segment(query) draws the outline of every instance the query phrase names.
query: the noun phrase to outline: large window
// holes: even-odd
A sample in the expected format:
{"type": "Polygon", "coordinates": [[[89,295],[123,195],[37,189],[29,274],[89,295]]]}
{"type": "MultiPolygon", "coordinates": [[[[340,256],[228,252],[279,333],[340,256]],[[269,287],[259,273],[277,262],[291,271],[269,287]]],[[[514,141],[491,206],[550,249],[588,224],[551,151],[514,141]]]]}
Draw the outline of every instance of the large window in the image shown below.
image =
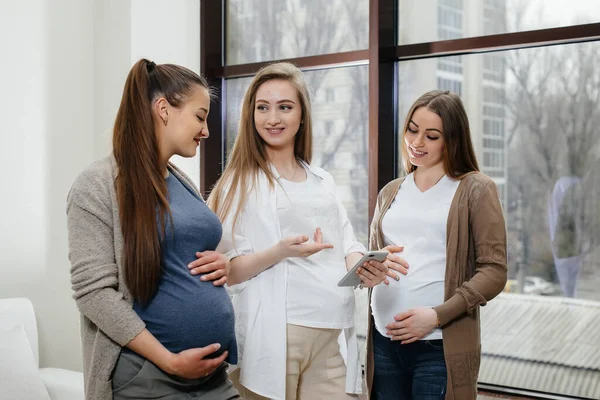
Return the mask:
{"type": "MultiPolygon", "coordinates": [[[[204,30],[202,69],[221,96],[211,111],[211,140],[203,144],[202,187],[207,192],[218,176],[237,131],[240,101],[251,77],[263,64],[284,59],[302,68],[313,91],[314,163],[333,174],[358,238],[365,244],[378,190],[401,173],[400,131],[411,103],[424,92],[434,89],[450,90],[462,97],[469,116],[472,137],[481,170],[496,182],[507,222],[509,280],[503,293],[481,309],[482,359],[479,381],[481,389],[496,391],[521,391],[538,396],[549,395],[588,399],[600,399],[600,131],[600,4],[595,0],[260,0],[201,0],[204,30]],[[223,37],[209,36],[223,31],[223,37]]],[[[357,291],[357,327],[364,343],[368,313],[366,291],[357,291]]]]}

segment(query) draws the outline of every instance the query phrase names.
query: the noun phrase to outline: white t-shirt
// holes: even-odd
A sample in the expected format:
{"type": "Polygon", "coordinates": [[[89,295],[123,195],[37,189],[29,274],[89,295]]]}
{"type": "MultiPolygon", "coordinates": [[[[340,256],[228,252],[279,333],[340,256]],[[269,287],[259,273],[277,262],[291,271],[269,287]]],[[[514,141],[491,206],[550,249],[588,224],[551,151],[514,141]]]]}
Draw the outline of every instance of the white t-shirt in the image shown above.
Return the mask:
{"type": "MultiPolygon", "coordinates": [[[[415,184],[413,172],[406,177],[389,209],[383,218],[381,227],[386,245],[395,245],[404,246],[404,251],[398,254],[409,263],[408,275],[399,275],[399,281],[390,279],[390,286],[379,285],[374,288],[371,302],[376,330],[383,336],[387,336],[385,326],[395,321],[393,316],[416,307],[432,307],[444,303],[444,286],[446,266],[446,234],[449,209],[460,181],[450,179],[445,174],[436,185],[424,192],[420,191],[415,184]]],[[[443,338],[440,328],[435,330],[421,339],[431,340],[443,338]]]]}
{"type": "Polygon", "coordinates": [[[286,308],[287,312],[287,323],[317,328],[340,329],[352,327],[355,308],[353,289],[348,287],[338,287],[337,283],[346,273],[342,223],[338,210],[336,199],[326,190],[319,178],[307,171],[307,179],[303,182],[290,182],[281,177],[277,186],[277,209],[282,237],[306,235],[311,243],[316,228],[320,227],[323,234],[323,242],[333,244],[333,249],[326,249],[306,258],[296,257],[288,258],[288,279],[286,308]]]}

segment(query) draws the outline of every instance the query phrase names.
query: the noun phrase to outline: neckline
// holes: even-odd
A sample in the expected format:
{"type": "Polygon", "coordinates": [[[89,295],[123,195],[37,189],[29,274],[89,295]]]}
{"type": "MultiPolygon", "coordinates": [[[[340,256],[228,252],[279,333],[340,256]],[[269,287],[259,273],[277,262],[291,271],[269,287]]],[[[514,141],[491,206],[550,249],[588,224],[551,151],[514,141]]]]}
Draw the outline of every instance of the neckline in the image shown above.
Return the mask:
{"type": "Polygon", "coordinates": [[[309,172],[307,168],[305,167],[303,163],[299,162],[298,164],[300,168],[304,170],[306,177],[304,180],[300,181],[292,181],[287,179],[280,173],[279,172],[275,166],[273,164],[273,167],[277,173],[277,179],[285,181],[286,183],[297,184],[301,184],[307,182],[309,178],[309,172]]]}
{"type": "Polygon", "coordinates": [[[421,190],[416,183],[415,176],[415,172],[414,171],[409,174],[413,185],[419,194],[423,194],[423,195],[430,192],[437,187],[439,187],[441,183],[447,179],[447,174],[442,175],[434,185],[424,191],[421,191],[421,190]]]}

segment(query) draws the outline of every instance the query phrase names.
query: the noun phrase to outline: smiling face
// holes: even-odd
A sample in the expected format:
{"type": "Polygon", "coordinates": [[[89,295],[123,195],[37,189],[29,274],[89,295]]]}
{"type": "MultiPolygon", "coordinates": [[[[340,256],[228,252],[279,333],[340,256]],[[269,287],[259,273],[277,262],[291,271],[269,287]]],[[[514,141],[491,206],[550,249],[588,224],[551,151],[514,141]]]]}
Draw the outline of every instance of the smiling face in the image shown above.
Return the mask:
{"type": "Polygon", "coordinates": [[[178,155],[184,157],[191,157],[195,156],[200,140],[208,137],[209,135],[207,124],[207,118],[210,106],[210,98],[208,90],[204,87],[197,85],[193,89],[187,98],[180,107],[173,107],[163,98],[157,100],[157,107],[159,110],[160,120],[157,120],[157,129],[159,136],[159,141],[160,151],[167,159],[174,155],[178,155]],[[168,122],[164,124],[165,119],[168,122]]]}
{"type": "Polygon", "coordinates": [[[443,126],[442,118],[425,107],[421,107],[415,110],[404,134],[404,140],[409,159],[411,164],[417,167],[430,168],[443,162],[444,145],[443,126]]]}
{"type": "Polygon", "coordinates": [[[285,80],[273,79],[262,84],[257,90],[255,99],[254,114],[254,122],[256,130],[267,146],[273,150],[293,150],[295,141],[295,137],[299,130],[302,120],[302,109],[298,93],[295,87],[289,82],[285,80]]]}

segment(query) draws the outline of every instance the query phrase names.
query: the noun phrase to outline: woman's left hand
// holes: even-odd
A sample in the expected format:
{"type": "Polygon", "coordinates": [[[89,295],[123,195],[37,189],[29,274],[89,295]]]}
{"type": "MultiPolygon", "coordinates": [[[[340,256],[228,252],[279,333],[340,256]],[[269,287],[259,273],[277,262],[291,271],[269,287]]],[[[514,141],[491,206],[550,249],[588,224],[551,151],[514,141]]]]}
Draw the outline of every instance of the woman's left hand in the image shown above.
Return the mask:
{"type": "Polygon", "coordinates": [[[388,268],[384,263],[379,262],[375,260],[371,260],[364,263],[363,266],[359,267],[356,272],[361,281],[363,286],[371,288],[385,281],[387,276],[388,268]]]}
{"type": "Polygon", "coordinates": [[[394,317],[396,321],[386,326],[387,334],[392,337],[392,341],[401,341],[401,344],[408,344],[416,341],[428,334],[437,326],[437,313],[433,308],[419,307],[399,314],[394,317]]]}
{"type": "Polygon", "coordinates": [[[199,279],[203,281],[213,281],[214,286],[221,286],[225,284],[230,270],[230,260],[224,255],[215,251],[206,251],[202,252],[197,252],[196,256],[198,259],[189,264],[188,267],[192,275],[204,274],[199,279]]]}

